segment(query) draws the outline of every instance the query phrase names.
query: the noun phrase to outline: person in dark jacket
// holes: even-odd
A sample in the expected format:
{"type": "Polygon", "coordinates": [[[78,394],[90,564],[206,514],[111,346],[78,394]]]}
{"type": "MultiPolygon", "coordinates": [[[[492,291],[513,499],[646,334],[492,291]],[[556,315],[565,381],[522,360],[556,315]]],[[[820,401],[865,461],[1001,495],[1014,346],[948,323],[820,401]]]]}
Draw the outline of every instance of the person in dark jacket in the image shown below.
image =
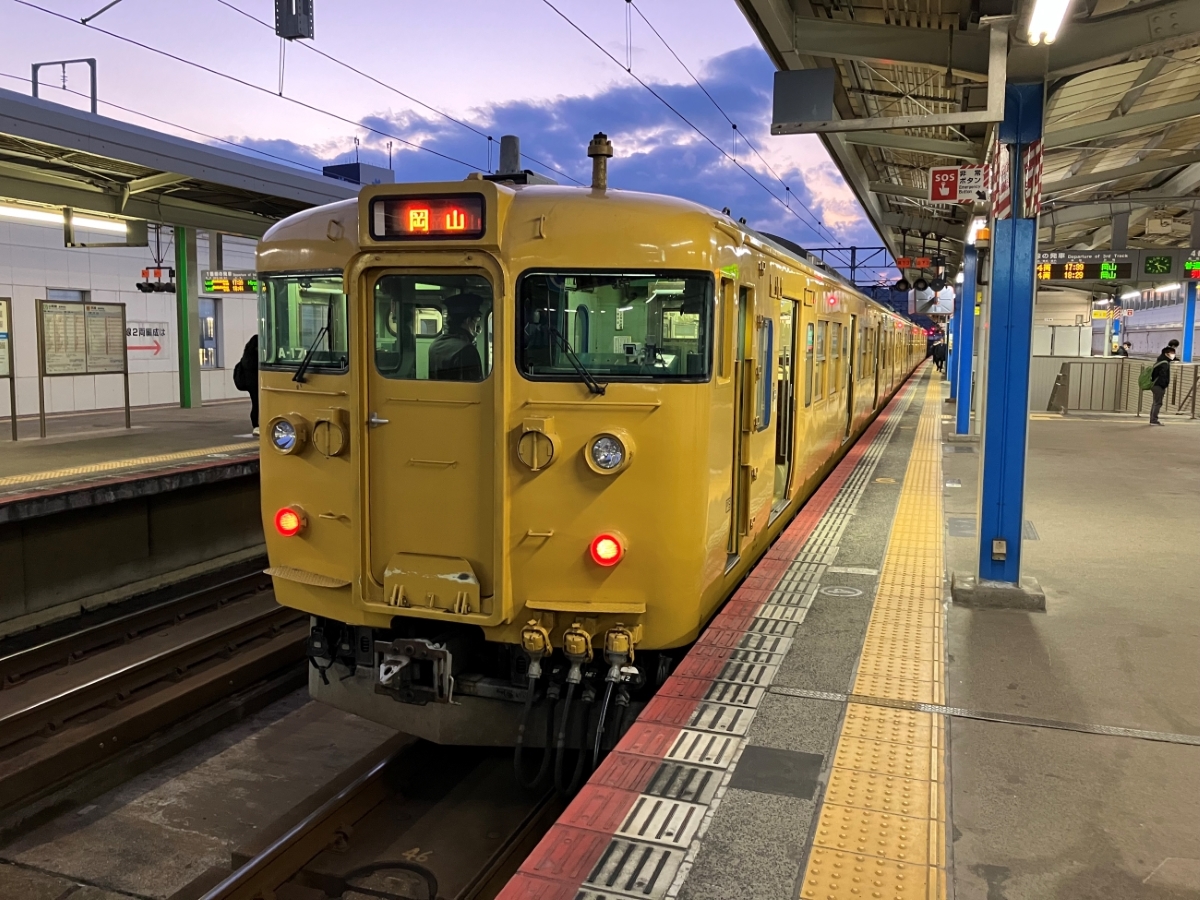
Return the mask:
{"type": "Polygon", "coordinates": [[[1124,342],[1114,353],[1115,356],[1122,357],[1129,357],[1129,351],[1132,346],[1130,342],[1124,342]]]}
{"type": "Polygon", "coordinates": [[[481,358],[475,343],[482,324],[483,298],[473,294],[461,294],[446,300],[447,312],[445,329],[434,340],[430,346],[428,360],[429,380],[466,381],[475,382],[482,381],[484,376],[481,358]]]}
{"type": "Polygon", "coordinates": [[[1159,416],[1166,392],[1170,382],[1170,364],[1175,358],[1175,348],[1167,345],[1156,360],[1152,370],[1152,383],[1151,390],[1153,399],[1149,419],[1150,425],[1164,425],[1159,420],[1159,416]]]}
{"type": "Polygon", "coordinates": [[[947,355],[947,346],[943,341],[939,340],[933,345],[932,352],[932,358],[939,372],[944,372],[947,355]]]}
{"type": "Polygon", "coordinates": [[[257,334],[252,336],[245,345],[241,359],[235,368],[235,386],[248,393],[251,401],[250,417],[252,426],[252,432],[255,436],[259,436],[259,385],[258,372],[259,350],[259,339],[257,334]]]}

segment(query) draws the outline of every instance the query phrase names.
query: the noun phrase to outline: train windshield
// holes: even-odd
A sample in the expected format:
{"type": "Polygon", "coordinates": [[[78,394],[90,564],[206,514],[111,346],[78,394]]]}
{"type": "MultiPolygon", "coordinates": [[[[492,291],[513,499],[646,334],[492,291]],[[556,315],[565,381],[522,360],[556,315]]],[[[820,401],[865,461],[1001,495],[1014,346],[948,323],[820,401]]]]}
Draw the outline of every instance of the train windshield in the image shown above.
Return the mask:
{"type": "Polygon", "coordinates": [[[711,276],[695,272],[639,273],[559,273],[526,273],[520,281],[519,366],[525,377],[553,380],[581,380],[580,368],[603,381],[652,381],[705,382],[711,375],[713,284],[711,276]]]}
{"type": "Polygon", "coordinates": [[[345,372],[348,366],[347,303],[342,287],[342,273],[266,275],[259,308],[260,365],[273,368],[298,368],[307,360],[306,370],[345,372]]]}

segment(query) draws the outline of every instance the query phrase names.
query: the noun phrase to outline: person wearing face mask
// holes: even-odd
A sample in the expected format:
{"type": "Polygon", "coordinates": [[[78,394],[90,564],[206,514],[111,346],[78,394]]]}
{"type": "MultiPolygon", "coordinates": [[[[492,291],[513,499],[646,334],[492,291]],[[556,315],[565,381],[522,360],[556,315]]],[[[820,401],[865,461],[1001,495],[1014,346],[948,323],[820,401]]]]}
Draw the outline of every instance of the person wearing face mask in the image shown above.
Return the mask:
{"type": "Polygon", "coordinates": [[[429,350],[429,380],[466,381],[476,382],[484,380],[482,362],[475,342],[482,326],[482,310],[485,299],[475,294],[460,294],[446,300],[447,313],[444,330],[434,339],[429,350]]]}
{"type": "Polygon", "coordinates": [[[1166,346],[1155,362],[1151,374],[1151,389],[1153,400],[1148,421],[1152,425],[1164,425],[1159,419],[1159,415],[1170,380],[1170,363],[1175,360],[1176,352],[1174,346],[1166,346]]]}

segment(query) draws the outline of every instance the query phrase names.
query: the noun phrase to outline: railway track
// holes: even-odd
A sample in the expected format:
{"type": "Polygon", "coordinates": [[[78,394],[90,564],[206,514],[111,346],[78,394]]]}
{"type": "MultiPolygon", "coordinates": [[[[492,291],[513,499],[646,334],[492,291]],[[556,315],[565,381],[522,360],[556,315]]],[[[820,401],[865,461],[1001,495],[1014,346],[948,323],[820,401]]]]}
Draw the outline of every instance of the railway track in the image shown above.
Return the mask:
{"type": "Polygon", "coordinates": [[[257,570],[191,591],[185,589],[148,607],[0,656],[0,837],[48,817],[105,789],[305,683],[306,616],[275,604],[268,577],[257,570]]]}
{"type": "Polygon", "coordinates": [[[523,793],[513,782],[510,751],[437,746],[398,734],[265,830],[254,842],[231,853],[231,871],[210,870],[170,900],[255,900],[262,897],[353,898],[377,897],[389,900],[483,900],[494,897],[562,810],[566,802],[552,792],[536,795],[523,793]]]}

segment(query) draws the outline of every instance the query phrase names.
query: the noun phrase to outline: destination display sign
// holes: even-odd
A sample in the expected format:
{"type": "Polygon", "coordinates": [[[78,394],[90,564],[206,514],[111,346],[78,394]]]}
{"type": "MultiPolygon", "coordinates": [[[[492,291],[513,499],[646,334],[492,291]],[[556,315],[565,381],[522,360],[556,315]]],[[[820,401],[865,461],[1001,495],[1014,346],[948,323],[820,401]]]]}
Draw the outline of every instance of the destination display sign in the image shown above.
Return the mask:
{"type": "Polygon", "coordinates": [[[1189,280],[1200,280],[1200,249],[1185,250],[1186,254],[1182,262],[1182,277],[1189,280]]]}
{"type": "Polygon", "coordinates": [[[485,233],[484,198],[479,194],[456,194],[436,196],[391,198],[387,197],[374,198],[371,205],[371,236],[378,240],[479,239],[485,233]]]}
{"type": "Polygon", "coordinates": [[[1037,281],[1108,281],[1129,280],[1136,277],[1137,251],[1108,250],[1104,251],[1055,251],[1039,253],[1036,268],[1037,281]]]}

